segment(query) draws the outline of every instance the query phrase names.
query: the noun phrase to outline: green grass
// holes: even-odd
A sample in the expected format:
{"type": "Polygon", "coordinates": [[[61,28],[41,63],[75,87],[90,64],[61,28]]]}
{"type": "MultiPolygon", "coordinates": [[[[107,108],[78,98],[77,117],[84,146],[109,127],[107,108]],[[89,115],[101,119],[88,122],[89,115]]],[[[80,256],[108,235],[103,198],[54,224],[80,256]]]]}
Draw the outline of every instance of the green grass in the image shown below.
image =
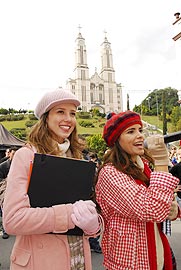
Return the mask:
{"type": "MultiPolygon", "coordinates": [[[[158,126],[156,127],[160,129],[163,130],[163,122],[160,120],[159,120],[157,116],[144,116],[143,114],[142,119],[152,125],[158,126]]],[[[171,123],[168,122],[167,125],[168,133],[169,133],[173,132],[171,123]]]]}
{"type": "MultiPolygon", "coordinates": [[[[87,121],[94,122],[94,128],[86,127],[88,128],[82,127],[78,124],[77,125],[78,133],[81,134],[95,134],[102,133],[103,128],[101,128],[99,127],[100,123],[105,122],[105,119],[98,120],[94,119],[87,119],[84,121],[89,122],[87,121]]],[[[26,117],[22,120],[18,121],[6,121],[0,122],[5,128],[9,131],[14,128],[26,128],[25,124],[29,119],[30,118],[26,117]]]]}
{"type": "MultiPolygon", "coordinates": [[[[101,133],[102,135],[103,128],[101,128],[99,127],[100,123],[106,122],[105,121],[105,119],[87,119],[84,121],[88,121],[93,122],[95,127],[94,128],[86,127],[88,128],[82,127],[78,124],[77,126],[79,135],[80,134],[96,134],[101,133]]],[[[9,131],[14,128],[26,128],[25,123],[30,119],[26,116],[23,120],[17,121],[5,121],[0,123],[9,131]]],[[[163,123],[156,117],[158,116],[144,116],[143,114],[142,119],[145,121],[151,124],[156,126],[160,129],[163,129],[163,123]]],[[[167,123],[168,133],[171,132],[173,132],[171,127],[171,123],[167,123]]],[[[78,119],[78,121],[82,120],[83,119],[78,119]]]]}
{"type": "Polygon", "coordinates": [[[26,119],[18,121],[6,121],[0,122],[7,130],[10,130],[14,128],[26,128],[25,124],[28,120],[26,117],[26,119]]]}

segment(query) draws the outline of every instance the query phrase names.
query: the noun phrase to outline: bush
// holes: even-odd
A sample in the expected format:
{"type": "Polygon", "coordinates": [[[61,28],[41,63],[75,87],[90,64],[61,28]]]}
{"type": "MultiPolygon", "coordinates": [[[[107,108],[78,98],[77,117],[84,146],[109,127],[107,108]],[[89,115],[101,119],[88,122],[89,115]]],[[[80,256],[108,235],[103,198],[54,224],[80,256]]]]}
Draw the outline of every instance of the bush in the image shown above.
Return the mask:
{"type": "Polygon", "coordinates": [[[7,115],[6,118],[7,121],[19,121],[24,119],[24,115],[23,114],[19,114],[15,115],[14,114],[10,115],[7,115]]]}
{"type": "Polygon", "coordinates": [[[78,122],[81,127],[90,127],[94,128],[95,127],[93,123],[89,121],[80,121],[78,122]]]}
{"type": "Polygon", "coordinates": [[[97,154],[101,160],[107,148],[106,144],[101,134],[96,134],[94,135],[88,136],[86,139],[87,145],[90,151],[97,153],[97,154]]]}
{"type": "Polygon", "coordinates": [[[0,116],[0,122],[2,122],[6,120],[6,116],[0,116]]]}
{"type": "Polygon", "coordinates": [[[30,120],[36,120],[37,122],[37,119],[35,115],[31,113],[31,114],[28,115],[30,120]]]}
{"type": "Polygon", "coordinates": [[[22,140],[26,140],[27,136],[27,133],[25,128],[14,128],[9,131],[16,137],[22,140]]]}
{"type": "Polygon", "coordinates": [[[37,121],[35,120],[29,120],[31,121],[27,121],[25,124],[25,126],[29,128],[36,124],[37,121]]]}
{"type": "Polygon", "coordinates": [[[78,112],[77,115],[78,118],[83,119],[90,119],[91,117],[90,113],[88,112],[78,112]]]}

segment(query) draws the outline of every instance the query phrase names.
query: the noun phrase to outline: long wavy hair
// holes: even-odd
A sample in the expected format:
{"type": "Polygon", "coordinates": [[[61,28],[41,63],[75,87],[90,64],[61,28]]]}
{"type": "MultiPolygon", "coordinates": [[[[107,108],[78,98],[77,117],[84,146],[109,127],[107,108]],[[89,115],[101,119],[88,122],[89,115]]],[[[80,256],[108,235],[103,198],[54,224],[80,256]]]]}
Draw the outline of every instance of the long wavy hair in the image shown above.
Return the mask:
{"type": "MultiPolygon", "coordinates": [[[[33,126],[28,136],[28,143],[36,148],[38,153],[55,155],[57,156],[61,156],[61,152],[58,146],[58,143],[54,137],[54,135],[51,131],[47,126],[47,124],[46,120],[49,112],[45,112],[47,113],[43,114],[39,121],[33,126]]],[[[70,144],[70,148],[72,155],[72,157],[80,159],[82,158],[82,151],[84,147],[83,142],[83,141],[79,139],[77,132],[77,128],[75,126],[75,128],[69,137],[70,144]]]]}
{"type": "MultiPolygon", "coordinates": [[[[116,142],[112,148],[108,149],[103,157],[103,162],[99,169],[95,178],[94,184],[94,188],[93,199],[97,205],[97,208],[100,212],[100,208],[96,201],[95,187],[97,182],[100,170],[107,164],[109,163],[113,165],[116,169],[128,175],[133,177],[134,179],[138,179],[142,181],[148,186],[149,186],[149,179],[144,173],[141,168],[136,165],[131,159],[131,157],[128,153],[123,150],[118,141],[116,141],[116,142]]],[[[149,154],[147,150],[148,149],[144,149],[144,154],[142,158],[148,161],[150,167],[154,167],[154,161],[153,159],[149,154]]]]}
{"type": "MultiPolygon", "coordinates": [[[[143,181],[144,182],[148,185],[149,181],[148,177],[145,175],[141,168],[136,165],[132,160],[130,154],[129,154],[123,150],[118,141],[117,140],[113,147],[106,152],[103,159],[103,166],[104,166],[108,163],[110,163],[118,170],[126,174],[131,176],[135,179],[138,179],[143,181]]],[[[146,160],[152,165],[154,164],[154,161],[145,148],[144,151],[144,155],[141,157],[146,160]]]]}

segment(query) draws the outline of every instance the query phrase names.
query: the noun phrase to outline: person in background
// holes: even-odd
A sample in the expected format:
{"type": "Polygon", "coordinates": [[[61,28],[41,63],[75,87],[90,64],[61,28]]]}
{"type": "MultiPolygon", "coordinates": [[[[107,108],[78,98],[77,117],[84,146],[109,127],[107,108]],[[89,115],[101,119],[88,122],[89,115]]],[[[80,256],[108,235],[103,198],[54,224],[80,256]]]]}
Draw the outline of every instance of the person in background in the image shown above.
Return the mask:
{"type": "Polygon", "coordinates": [[[101,165],[101,163],[102,163],[100,159],[96,153],[90,153],[90,161],[92,161],[96,163],[96,165],[97,171],[101,165]]]}
{"type": "Polygon", "coordinates": [[[173,167],[175,165],[178,163],[177,158],[177,147],[173,146],[172,146],[170,151],[169,158],[173,167]]]}
{"type": "Polygon", "coordinates": [[[168,169],[168,152],[164,143],[163,136],[152,136],[147,139],[149,153],[144,147],[143,125],[140,115],[132,111],[126,111],[118,114],[112,113],[112,117],[106,122],[103,133],[103,137],[109,148],[103,159],[103,164],[98,173],[97,182],[95,188],[95,193],[97,202],[101,210],[101,214],[105,223],[105,227],[101,244],[104,258],[103,262],[105,269],[110,270],[121,269],[144,270],[148,269],[157,270],[161,270],[165,269],[170,270],[176,269],[176,264],[174,259],[172,263],[172,252],[167,237],[162,231],[162,222],[166,219],[173,220],[180,216],[180,211],[177,203],[174,199],[174,192],[179,180],[167,172],[156,170],[161,170],[168,169]],[[150,168],[154,163],[155,168],[153,172],[150,168]]]}
{"type": "Polygon", "coordinates": [[[4,162],[5,161],[9,158],[9,153],[10,155],[9,147],[7,150],[6,148],[5,155],[4,157],[0,159],[0,163],[4,162]]]}
{"type": "MultiPolygon", "coordinates": [[[[3,215],[2,208],[3,199],[5,191],[6,181],[7,175],[8,175],[12,160],[14,155],[17,150],[17,148],[16,147],[12,147],[6,150],[6,155],[3,162],[1,163],[0,164],[0,183],[2,184],[3,190],[1,192],[1,197],[0,212],[1,220],[3,219],[3,215]]],[[[3,224],[2,225],[2,238],[4,239],[8,239],[9,237],[9,236],[4,229],[3,224]]]]}
{"type": "Polygon", "coordinates": [[[173,166],[169,169],[169,171],[171,174],[179,179],[179,184],[177,188],[177,201],[181,208],[181,149],[180,147],[177,151],[177,153],[178,163],[173,166]]]}
{"type": "Polygon", "coordinates": [[[39,120],[35,125],[30,132],[27,146],[22,148],[16,152],[8,175],[8,183],[3,206],[4,216],[3,223],[6,230],[9,234],[16,235],[15,243],[12,252],[10,266],[11,270],[18,270],[22,269],[35,270],[43,270],[47,269],[62,270],[73,270],[77,269],[82,270],[91,270],[91,255],[88,237],[96,237],[100,230],[101,226],[101,218],[97,213],[95,204],[90,200],[85,201],[81,200],[71,204],[62,204],[44,208],[35,207],[31,207],[27,190],[28,177],[30,164],[33,159],[35,152],[39,153],[82,159],[82,152],[83,146],[80,142],[77,134],[76,121],[76,111],[80,103],[76,96],[69,91],[60,88],[53,91],[46,93],[39,101],[35,109],[35,115],[39,120]],[[70,229],[74,229],[76,225],[83,230],[83,236],[67,235],[66,232],[70,229]]]}

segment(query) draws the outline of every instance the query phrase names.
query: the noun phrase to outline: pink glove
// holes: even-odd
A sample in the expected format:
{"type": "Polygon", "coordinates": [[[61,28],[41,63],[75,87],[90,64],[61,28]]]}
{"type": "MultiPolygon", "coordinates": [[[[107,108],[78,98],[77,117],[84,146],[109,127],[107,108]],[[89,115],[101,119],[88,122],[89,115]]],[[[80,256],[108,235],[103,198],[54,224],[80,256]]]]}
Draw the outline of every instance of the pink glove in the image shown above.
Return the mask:
{"type": "Polygon", "coordinates": [[[73,204],[73,213],[71,216],[73,223],[84,231],[86,234],[91,235],[95,233],[99,230],[99,226],[98,215],[96,209],[96,205],[92,202],[94,201],[89,200],[85,201],[81,200],[76,202],[73,204]]]}

